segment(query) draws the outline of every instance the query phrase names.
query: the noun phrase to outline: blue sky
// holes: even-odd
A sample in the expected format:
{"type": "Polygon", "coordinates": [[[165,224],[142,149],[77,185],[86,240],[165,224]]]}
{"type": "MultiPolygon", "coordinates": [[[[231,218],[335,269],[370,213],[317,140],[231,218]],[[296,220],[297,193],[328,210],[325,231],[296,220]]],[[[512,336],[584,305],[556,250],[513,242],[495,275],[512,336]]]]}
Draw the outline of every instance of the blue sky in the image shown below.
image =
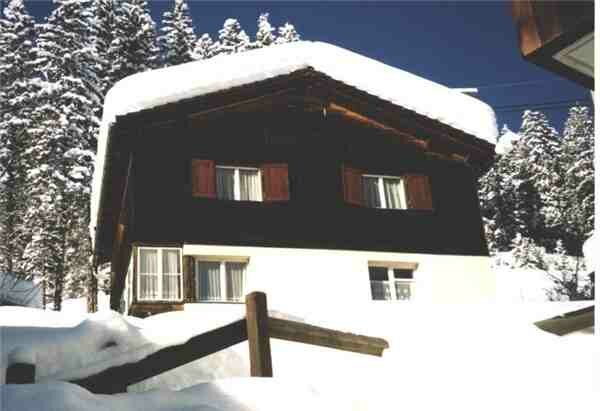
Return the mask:
{"type": "MultiPolygon", "coordinates": [[[[506,122],[515,132],[520,127],[522,109],[515,109],[516,105],[534,108],[538,105],[556,101],[575,100],[590,103],[589,91],[523,60],[518,50],[515,26],[510,15],[508,2],[483,1],[439,2],[419,1],[352,2],[330,1],[326,2],[288,1],[266,2],[244,1],[189,1],[197,34],[207,32],[214,37],[227,17],[237,18],[249,35],[254,36],[256,29],[256,19],[261,12],[269,12],[272,25],[280,25],[287,21],[293,22],[303,39],[330,42],[450,87],[478,87],[480,92],[476,96],[496,109],[499,127],[506,122]]],[[[53,6],[51,0],[28,1],[28,9],[40,21],[48,15],[53,6]]],[[[560,131],[566,117],[567,107],[540,108],[550,119],[553,125],[560,131]]],[[[163,11],[173,6],[171,0],[149,1],[155,21],[159,22],[163,11]]]]}

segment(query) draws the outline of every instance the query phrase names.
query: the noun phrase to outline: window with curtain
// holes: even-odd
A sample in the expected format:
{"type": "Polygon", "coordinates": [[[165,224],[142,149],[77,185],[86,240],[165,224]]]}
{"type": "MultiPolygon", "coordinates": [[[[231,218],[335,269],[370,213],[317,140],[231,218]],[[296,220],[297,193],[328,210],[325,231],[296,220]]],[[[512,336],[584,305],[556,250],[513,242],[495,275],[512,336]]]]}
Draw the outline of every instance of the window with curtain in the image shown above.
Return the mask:
{"type": "Polygon", "coordinates": [[[367,207],[387,209],[406,209],[407,205],[406,196],[403,179],[401,177],[374,175],[362,175],[363,198],[364,203],[367,207]]]}
{"type": "Polygon", "coordinates": [[[242,302],[244,297],[245,274],[247,263],[242,262],[220,261],[207,261],[197,260],[197,284],[198,290],[197,295],[199,301],[212,302],[242,302]]]}
{"type": "Polygon", "coordinates": [[[403,269],[391,267],[379,266],[369,266],[369,275],[372,298],[374,300],[395,300],[400,301],[405,300],[409,300],[413,297],[414,279],[414,270],[410,269],[403,269]]]}
{"type": "Polygon", "coordinates": [[[258,168],[242,167],[216,166],[216,184],[217,198],[221,199],[241,201],[262,201],[262,192],[260,172],[258,168]]]}
{"type": "Polygon", "coordinates": [[[138,299],[148,301],[177,301],[182,299],[182,281],[181,250],[173,248],[151,248],[144,247],[139,248],[138,259],[138,299]]]}

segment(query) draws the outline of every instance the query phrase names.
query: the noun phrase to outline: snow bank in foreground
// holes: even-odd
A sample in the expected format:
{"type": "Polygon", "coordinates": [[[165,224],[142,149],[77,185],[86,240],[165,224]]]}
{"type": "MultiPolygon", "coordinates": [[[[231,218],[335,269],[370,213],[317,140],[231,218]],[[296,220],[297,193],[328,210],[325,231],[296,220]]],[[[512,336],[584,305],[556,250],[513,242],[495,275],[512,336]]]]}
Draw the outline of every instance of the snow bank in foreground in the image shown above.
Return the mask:
{"type": "Polygon", "coordinates": [[[131,410],[158,411],[176,410],[187,411],[267,411],[350,410],[347,404],[339,400],[334,401],[320,394],[304,382],[291,381],[282,381],[278,379],[250,378],[246,379],[232,379],[202,384],[180,391],[155,391],[138,394],[94,395],[76,385],[58,382],[32,385],[8,385],[1,388],[2,400],[6,407],[2,411],[22,411],[26,410],[47,411],[127,411],[131,410]]]}
{"type": "MultiPolygon", "coordinates": [[[[507,409],[588,409],[599,386],[592,371],[599,354],[596,341],[589,331],[560,337],[539,330],[532,322],[590,305],[590,302],[523,304],[436,305],[372,302],[337,311],[334,306],[327,312],[308,306],[301,312],[294,313],[293,319],[340,330],[386,338],[391,346],[381,358],[276,340],[271,340],[274,373],[277,378],[305,381],[333,398],[347,400],[352,405],[341,408],[354,410],[507,409]]],[[[36,353],[47,380],[53,368],[55,379],[70,372],[89,373],[125,360],[132,361],[168,342],[176,343],[200,332],[226,324],[238,318],[244,306],[214,304],[206,305],[186,305],[185,311],[160,314],[140,321],[116,315],[95,315],[71,328],[41,327],[5,327],[2,331],[4,352],[26,348],[36,353]],[[108,347],[101,345],[111,340],[117,341],[117,346],[108,347]]],[[[247,343],[242,343],[130,387],[130,391],[146,391],[154,389],[183,389],[182,398],[199,388],[186,389],[211,380],[247,376],[249,368],[247,343]]],[[[110,397],[92,396],[77,388],[65,390],[64,385],[35,385],[29,395],[12,386],[6,395],[11,401],[20,401],[23,397],[49,394],[42,390],[59,390],[70,401],[84,401],[84,409],[109,405],[106,409],[129,410],[128,404],[136,403],[145,411],[161,408],[145,407],[146,398],[158,407],[164,404],[161,396],[178,401],[176,393],[146,393],[143,397],[125,396],[110,397]]],[[[289,409],[303,399],[303,394],[294,395],[288,390],[289,403],[279,409],[289,409]]],[[[57,324],[55,313],[40,312],[50,323],[57,324]]],[[[20,316],[21,309],[11,308],[9,316],[20,316]]],[[[288,315],[271,312],[281,318],[288,315]]],[[[0,310],[0,322],[5,317],[0,310]]]]}

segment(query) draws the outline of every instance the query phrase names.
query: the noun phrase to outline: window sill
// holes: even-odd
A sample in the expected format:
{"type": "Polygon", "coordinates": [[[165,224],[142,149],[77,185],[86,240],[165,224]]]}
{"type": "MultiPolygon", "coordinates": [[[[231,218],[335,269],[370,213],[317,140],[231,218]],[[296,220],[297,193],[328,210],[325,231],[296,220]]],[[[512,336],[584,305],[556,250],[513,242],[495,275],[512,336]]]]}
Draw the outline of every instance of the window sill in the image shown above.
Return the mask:
{"type": "Polygon", "coordinates": [[[228,301],[224,300],[220,301],[213,301],[201,300],[197,300],[191,303],[194,304],[232,304],[236,305],[245,304],[245,302],[243,301],[228,301]]]}

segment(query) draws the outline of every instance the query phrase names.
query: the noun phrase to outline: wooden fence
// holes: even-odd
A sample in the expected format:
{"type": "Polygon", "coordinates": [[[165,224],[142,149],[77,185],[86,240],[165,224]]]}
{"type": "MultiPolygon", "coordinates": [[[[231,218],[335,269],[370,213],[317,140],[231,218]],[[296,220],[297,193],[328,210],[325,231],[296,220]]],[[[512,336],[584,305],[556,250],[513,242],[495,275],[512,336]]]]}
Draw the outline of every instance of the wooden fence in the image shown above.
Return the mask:
{"type": "MultiPolygon", "coordinates": [[[[263,292],[255,292],[246,296],[246,317],[224,326],[193,337],[183,344],[167,347],[152,354],[139,361],[110,368],[91,376],[71,382],[79,385],[94,393],[103,394],[125,393],[128,386],[217,352],[248,339],[251,376],[258,377],[273,377],[270,338],[274,338],[366,354],[380,356],[389,345],[385,339],[352,334],[293,321],[268,316],[267,299],[263,292]]],[[[16,363],[7,368],[6,383],[21,384],[35,382],[35,364],[16,363]]]]}

